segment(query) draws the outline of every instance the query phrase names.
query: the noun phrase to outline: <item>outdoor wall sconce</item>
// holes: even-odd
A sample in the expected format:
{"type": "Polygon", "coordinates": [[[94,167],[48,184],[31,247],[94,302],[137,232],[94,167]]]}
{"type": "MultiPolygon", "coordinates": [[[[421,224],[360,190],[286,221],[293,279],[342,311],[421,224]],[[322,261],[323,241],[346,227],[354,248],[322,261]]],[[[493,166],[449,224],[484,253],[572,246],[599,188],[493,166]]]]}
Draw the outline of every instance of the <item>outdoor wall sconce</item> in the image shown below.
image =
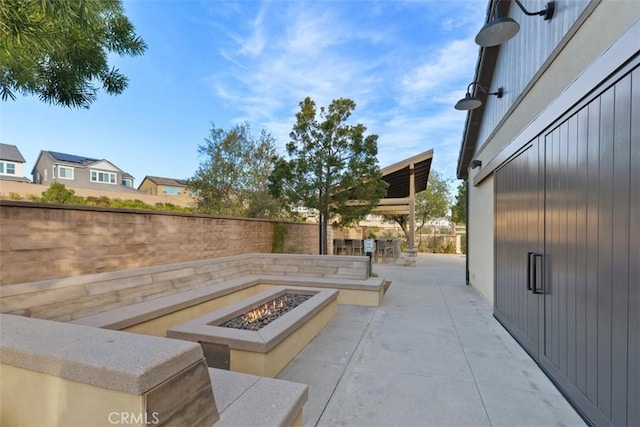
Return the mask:
{"type": "MultiPolygon", "coordinates": [[[[475,41],[479,46],[486,47],[496,46],[504,43],[516,35],[520,29],[520,25],[513,19],[509,17],[499,17],[498,6],[502,0],[498,0],[494,9],[494,16],[492,20],[483,26],[477,35],[475,41]]],[[[545,20],[551,20],[555,10],[555,1],[551,1],[547,3],[544,9],[536,12],[529,12],[522,4],[519,0],[514,0],[521,10],[528,16],[543,16],[545,20]]]]}
{"type": "Polygon", "coordinates": [[[502,98],[504,91],[502,87],[498,88],[496,92],[489,93],[477,82],[471,82],[468,86],[465,98],[461,99],[456,103],[454,108],[458,110],[472,110],[477,108],[481,106],[482,102],[479,97],[471,95],[471,90],[470,90],[473,85],[476,85],[480,90],[488,95],[494,95],[498,98],[502,98]]]}
{"type": "Polygon", "coordinates": [[[483,161],[475,159],[477,160],[472,160],[470,163],[471,168],[474,169],[482,166],[482,162],[483,161]]]}

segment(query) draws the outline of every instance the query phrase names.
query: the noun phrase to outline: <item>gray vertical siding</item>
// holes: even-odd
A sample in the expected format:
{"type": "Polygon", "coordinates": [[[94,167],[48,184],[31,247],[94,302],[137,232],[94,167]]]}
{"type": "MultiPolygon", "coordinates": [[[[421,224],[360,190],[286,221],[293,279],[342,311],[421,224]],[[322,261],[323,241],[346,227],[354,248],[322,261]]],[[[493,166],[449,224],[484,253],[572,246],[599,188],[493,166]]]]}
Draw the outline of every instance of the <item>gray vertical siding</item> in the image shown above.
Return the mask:
{"type": "MultiPolygon", "coordinates": [[[[499,87],[504,87],[505,91],[503,99],[497,100],[492,98],[492,102],[487,102],[478,139],[477,152],[484,143],[508,110],[522,94],[524,90],[538,71],[589,4],[590,0],[563,0],[556,2],[556,10],[553,18],[548,22],[537,16],[527,17],[512,1],[508,15],[517,21],[520,25],[520,31],[515,37],[499,47],[497,63],[493,77],[493,83],[490,91],[495,91],[499,87]],[[535,45],[535,49],[530,48],[535,45]]],[[[522,2],[529,11],[537,11],[543,9],[548,0],[528,0],[522,2]]]]}

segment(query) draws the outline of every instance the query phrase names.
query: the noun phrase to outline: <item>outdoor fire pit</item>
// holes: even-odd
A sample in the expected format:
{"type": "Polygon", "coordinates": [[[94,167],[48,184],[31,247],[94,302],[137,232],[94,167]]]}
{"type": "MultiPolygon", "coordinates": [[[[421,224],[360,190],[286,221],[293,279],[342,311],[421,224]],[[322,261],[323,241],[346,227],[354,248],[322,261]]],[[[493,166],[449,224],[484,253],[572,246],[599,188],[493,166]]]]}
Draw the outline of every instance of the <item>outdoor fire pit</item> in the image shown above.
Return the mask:
{"type": "Polygon", "coordinates": [[[285,294],[265,303],[252,308],[247,312],[224,323],[220,326],[224,327],[257,331],[312,297],[312,295],[290,294],[285,294]]]}
{"type": "Polygon", "coordinates": [[[203,351],[210,367],[223,368],[256,375],[275,377],[322,329],[336,313],[338,290],[313,288],[278,286],[234,304],[172,328],[167,331],[168,337],[198,342],[202,345],[203,351]]]}

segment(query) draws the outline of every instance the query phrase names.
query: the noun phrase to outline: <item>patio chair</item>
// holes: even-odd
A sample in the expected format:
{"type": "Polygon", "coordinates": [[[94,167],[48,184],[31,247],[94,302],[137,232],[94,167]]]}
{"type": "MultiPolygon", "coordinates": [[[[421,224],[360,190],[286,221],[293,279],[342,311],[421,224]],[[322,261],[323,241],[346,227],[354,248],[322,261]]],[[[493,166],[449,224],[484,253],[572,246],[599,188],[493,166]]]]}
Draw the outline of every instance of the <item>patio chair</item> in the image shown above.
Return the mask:
{"type": "Polygon", "coordinates": [[[385,239],[380,239],[376,241],[376,263],[380,255],[383,262],[387,262],[390,255],[392,255],[393,248],[391,242],[385,239]]]}
{"type": "Polygon", "coordinates": [[[400,249],[400,244],[401,240],[399,239],[394,239],[393,242],[393,255],[394,263],[399,258],[401,250],[400,249]]]}
{"type": "Polygon", "coordinates": [[[334,239],[334,253],[335,255],[339,255],[341,254],[346,255],[348,254],[347,247],[345,243],[344,239],[334,239]]]}

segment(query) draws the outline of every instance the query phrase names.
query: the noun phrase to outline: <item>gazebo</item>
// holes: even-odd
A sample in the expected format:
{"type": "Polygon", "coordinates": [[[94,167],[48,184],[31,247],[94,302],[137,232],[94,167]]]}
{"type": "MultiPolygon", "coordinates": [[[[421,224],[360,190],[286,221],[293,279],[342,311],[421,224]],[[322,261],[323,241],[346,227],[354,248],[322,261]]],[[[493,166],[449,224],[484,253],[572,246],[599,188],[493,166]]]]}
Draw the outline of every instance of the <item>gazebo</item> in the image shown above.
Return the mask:
{"type": "Polygon", "coordinates": [[[385,197],[379,201],[378,206],[371,212],[374,214],[409,214],[409,221],[408,252],[415,253],[415,194],[425,190],[426,188],[433,156],[433,149],[429,150],[393,164],[382,169],[383,180],[389,184],[385,197]]]}

